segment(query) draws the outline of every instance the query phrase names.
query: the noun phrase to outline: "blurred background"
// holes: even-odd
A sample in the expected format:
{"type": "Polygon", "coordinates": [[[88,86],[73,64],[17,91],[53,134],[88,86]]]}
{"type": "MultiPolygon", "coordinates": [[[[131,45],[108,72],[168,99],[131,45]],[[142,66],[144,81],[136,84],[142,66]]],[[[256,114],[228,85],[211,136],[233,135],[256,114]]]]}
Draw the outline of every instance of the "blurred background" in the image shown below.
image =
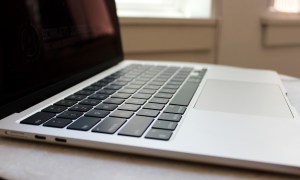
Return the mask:
{"type": "Polygon", "coordinates": [[[120,18],[122,39],[126,59],[155,60],[173,60],[193,62],[208,63],[254,68],[269,69],[275,70],[282,74],[300,77],[300,0],[192,0],[117,0],[118,15],[120,18]]]}

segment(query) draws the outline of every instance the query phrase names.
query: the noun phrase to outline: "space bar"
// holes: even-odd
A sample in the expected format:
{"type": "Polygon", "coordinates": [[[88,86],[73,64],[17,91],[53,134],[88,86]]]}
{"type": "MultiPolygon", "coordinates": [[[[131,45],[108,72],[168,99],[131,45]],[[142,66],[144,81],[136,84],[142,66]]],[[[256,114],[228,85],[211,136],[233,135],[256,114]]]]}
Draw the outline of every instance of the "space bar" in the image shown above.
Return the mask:
{"type": "Polygon", "coordinates": [[[195,82],[190,82],[188,80],[178,92],[175,96],[170,103],[170,104],[175,105],[187,106],[190,102],[193,96],[199,85],[199,83],[195,82]]]}

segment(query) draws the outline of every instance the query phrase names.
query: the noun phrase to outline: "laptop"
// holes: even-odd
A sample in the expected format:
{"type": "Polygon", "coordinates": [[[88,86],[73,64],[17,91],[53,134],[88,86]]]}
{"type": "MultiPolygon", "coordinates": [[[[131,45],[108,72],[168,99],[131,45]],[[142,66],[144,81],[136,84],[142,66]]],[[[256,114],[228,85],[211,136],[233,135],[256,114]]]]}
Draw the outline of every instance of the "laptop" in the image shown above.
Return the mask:
{"type": "Polygon", "coordinates": [[[94,0],[90,1],[78,0],[34,0],[22,1],[3,1],[1,6],[4,10],[2,14],[3,23],[1,37],[0,85],[1,89],[0,110],[0,132],[1,136],[57,144],[83,147],[165,158],[271,171],[285,173],[300,174],[300,119],[295,109],[291,106],[284,88],[276,72],[272,71],[180,62],[138,61],[124,60],[121,42],[120,29],[114,0],[94,0]]]}

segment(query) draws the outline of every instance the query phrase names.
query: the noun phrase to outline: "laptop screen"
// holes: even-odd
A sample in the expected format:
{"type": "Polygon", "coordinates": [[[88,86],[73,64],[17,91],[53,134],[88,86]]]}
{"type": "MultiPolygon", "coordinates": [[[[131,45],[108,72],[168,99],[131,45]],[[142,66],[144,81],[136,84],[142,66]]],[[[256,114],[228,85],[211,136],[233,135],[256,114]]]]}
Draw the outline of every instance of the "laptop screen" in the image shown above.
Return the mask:
{"type": "Polygon", "coordinates": [[[8,0],[1,2],[2,12],[1,19],[2,21],[0,45],[0,115],[4,116],[11,113],[20,111],[60,91],[110,67],[123,59],[118,20],[115,7],[115,2],[111,0],[8,0]]]}

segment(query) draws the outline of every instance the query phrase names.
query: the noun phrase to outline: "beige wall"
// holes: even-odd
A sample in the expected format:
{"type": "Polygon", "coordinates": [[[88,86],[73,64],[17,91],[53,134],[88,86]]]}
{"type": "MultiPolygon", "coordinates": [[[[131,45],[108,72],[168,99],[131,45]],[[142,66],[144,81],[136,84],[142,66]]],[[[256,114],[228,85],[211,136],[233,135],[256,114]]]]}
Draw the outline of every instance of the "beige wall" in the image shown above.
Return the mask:
{"type": "Polygon", "coordinates": [[[216,27],[215,29],[216,22],[213,20],[199,20],[177,19],[162,19],[136,18],[136,19],[120,18],[123,45],[125,53],[125,57],[128,59],[158,60],[174,60],[198,62],[215,63],[215,33],[216,27]]]}
{"type": "Polygon", "coordinates": [[[229,65],[256,68],[273,69],[283,74],[292,75],[300,77],[300,59],[300,38],[296,38],[300,32],[300,21],[292,26],[284,24],[285,22],[277,24],[262,21],[262,17],[266,12],[268,0],[218,0],[216,9],[218,13],[217,20],[192,20],[164,19],[160,20],[156,19],[121,19],[121,30],[124,50],[126,58],[130,59],[161,60],[174,60],[224,64],[229,65]],[[289,37],[285,37],[284,34],[289,34],[289,37]]]}
{"type": "MultiPolygon", "coordinates": [[[[221,13],[222,21],[220,27],[220,35],[218,43],[219,48],[217,62],[223,64],[238,66],[260,68],[274,69],[284,74],[294,75],[300,77],[300,46],[296,44],[295,45],[283,44],[279,46],[264,46],[265,31],[267,27],[262,25],[261,19],[267,8],[267,0],[249,0],[245,1],[237,0],[222,0],[222,9],[221,13]]],[[[296,26],[291,28],[297,28],[296,26]]]]}

